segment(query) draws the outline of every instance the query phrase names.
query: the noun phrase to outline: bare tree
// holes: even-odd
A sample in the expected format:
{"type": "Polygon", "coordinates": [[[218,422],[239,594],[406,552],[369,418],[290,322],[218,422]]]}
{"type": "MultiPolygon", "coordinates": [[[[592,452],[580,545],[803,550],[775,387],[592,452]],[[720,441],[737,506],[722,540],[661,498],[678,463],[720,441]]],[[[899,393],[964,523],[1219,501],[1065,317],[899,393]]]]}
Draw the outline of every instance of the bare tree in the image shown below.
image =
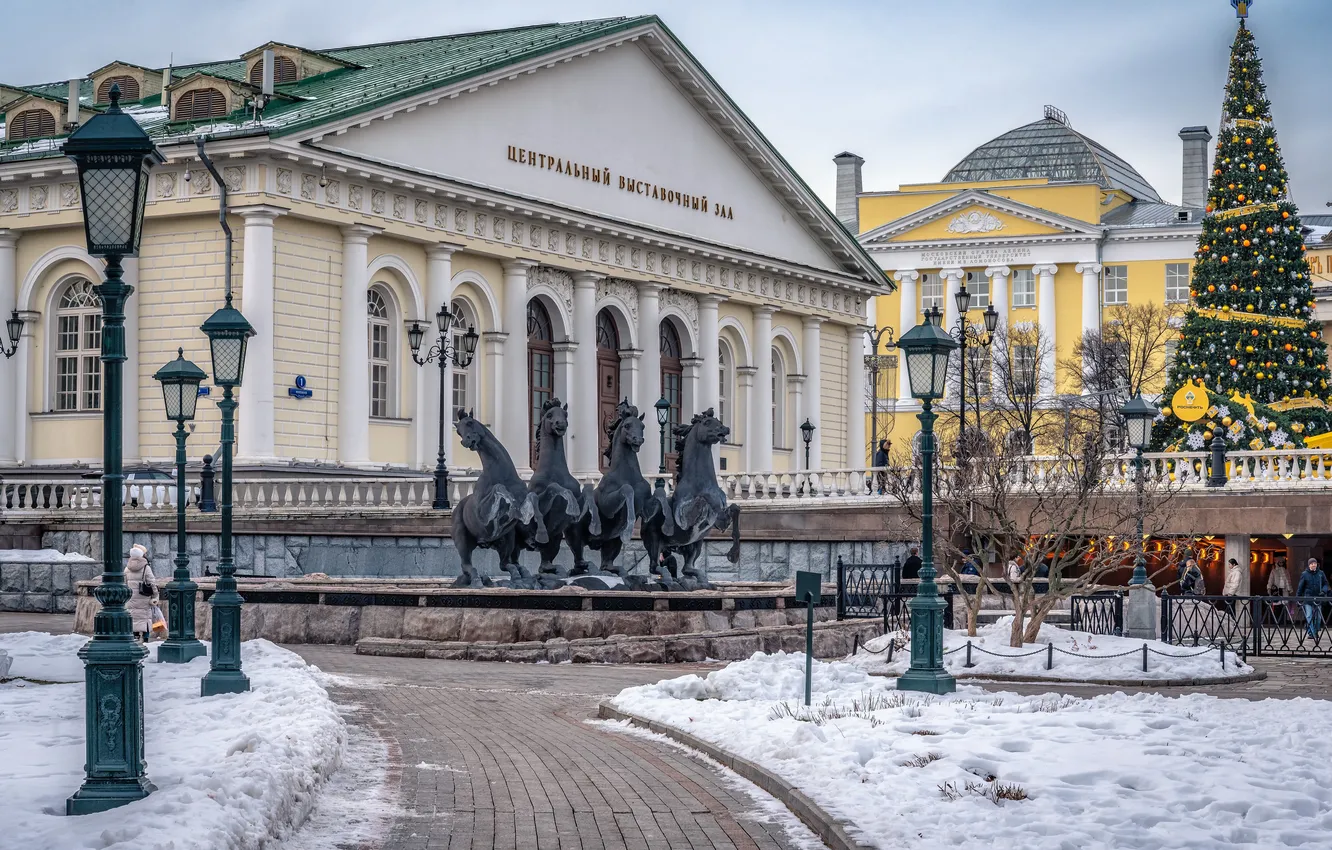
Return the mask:
{"type": "Polygon", "coordinates": [[[997,328],[990,348],[993,367],[988,396],[982,400],[983,421],[991,439],[1001,439],[1008,443],[1004,448],[1012,455],[1031,454],[1046,442],[1046,434],[1054,420],[1047,409],[1040,378],[1041,365],[1053,357],[1054,345],[1048,334],[1036,323],[1002,324],[997,328]]]}

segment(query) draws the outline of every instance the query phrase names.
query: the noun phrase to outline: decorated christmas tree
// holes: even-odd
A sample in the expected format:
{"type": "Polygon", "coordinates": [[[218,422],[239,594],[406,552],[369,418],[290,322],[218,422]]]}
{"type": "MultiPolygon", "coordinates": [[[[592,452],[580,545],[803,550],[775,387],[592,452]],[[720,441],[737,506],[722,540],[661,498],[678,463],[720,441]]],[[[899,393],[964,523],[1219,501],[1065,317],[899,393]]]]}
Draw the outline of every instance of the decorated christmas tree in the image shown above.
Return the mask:
{"type": "Polygon", "coordinates": [[[1272,119],[1254,39],[1242,17],[1231,51],[1229,72],[1204,221],[1193,268],[1190,306],[1186,314],[1154,438],[1157,448],[1199,451],[1214,434],[1222,436],[1230,450],[1304,446],[1306,439],[1332,432],[1326,349],[1314,311],[1312,289],[1298,213],[1289,196],[1288,181],[1272,119]],[[1199,387],[1206,389],[1205,404],[1184,405],[1184,397],[1192,389],[1197,400],[1199,387]],[[1177,396],[1178,411],[1168,407],[1177,396]]]}

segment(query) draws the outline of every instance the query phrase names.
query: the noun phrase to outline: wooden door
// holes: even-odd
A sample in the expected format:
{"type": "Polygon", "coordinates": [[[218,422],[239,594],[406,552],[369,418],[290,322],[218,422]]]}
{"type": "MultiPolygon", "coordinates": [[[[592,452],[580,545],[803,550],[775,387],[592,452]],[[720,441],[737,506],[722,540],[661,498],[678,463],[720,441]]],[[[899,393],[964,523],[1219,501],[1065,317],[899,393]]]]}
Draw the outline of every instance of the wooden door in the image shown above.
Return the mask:
{"type": "Polygon", "coordinates": [[[599,464],[602,472],[608,471],[609,463],[607,452],[609,445],[608,426],[615,420],[617,406],[620,399],[620,366],[618,330],[613,318],[607,310],[603,309],[596,316],[597,387],[599,436],[599,464]]]}

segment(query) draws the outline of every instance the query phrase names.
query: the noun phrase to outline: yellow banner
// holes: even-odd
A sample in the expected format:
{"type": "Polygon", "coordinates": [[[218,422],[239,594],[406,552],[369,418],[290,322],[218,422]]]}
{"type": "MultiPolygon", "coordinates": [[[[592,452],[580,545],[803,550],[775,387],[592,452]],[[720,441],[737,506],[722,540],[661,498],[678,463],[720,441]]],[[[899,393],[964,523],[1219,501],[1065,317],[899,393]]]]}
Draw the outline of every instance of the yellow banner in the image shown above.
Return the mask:
{"type": "Polygon", "coordinates": [[[1195,422],[1203,417],[1210,406],[1209,395],[1200,381],[1183,384],[1174,394],[1171,401],[1172,412],[1180,420],[1186,422],[1195,422]]]}
{"type": "Polygon", "coordinates": [[[1268,323],[1288,327],[1303,328],[1307,325],[1306,321],[1290,317],[1273,316],[1265,314],[1252,313],[1233,311],[1223,311],[1211,309],[1197,309],[1196,313],[1201,316],[1227,321],[1237,320],[1258,323],[1268,323]]]}
{"type": "Polygon", "coordinates": [[[1257,213],[1262,211],[1278,209],[1278,204],[1274,203],[1269,203],[1265,204],[1253,204],[1229,210],[1211,213],[1211,217],[1218,219],[1225,219],[1257,213]]]}
{"type": "Polygon", "coordinates": [[[1270,404],[1267,406],[1279,412],[1302,409],[1313,408],[1325,409],[1326,406],[1322,399],[1314,398],[1293,398],[1286,401],[1279,401],[1270,404]]]}

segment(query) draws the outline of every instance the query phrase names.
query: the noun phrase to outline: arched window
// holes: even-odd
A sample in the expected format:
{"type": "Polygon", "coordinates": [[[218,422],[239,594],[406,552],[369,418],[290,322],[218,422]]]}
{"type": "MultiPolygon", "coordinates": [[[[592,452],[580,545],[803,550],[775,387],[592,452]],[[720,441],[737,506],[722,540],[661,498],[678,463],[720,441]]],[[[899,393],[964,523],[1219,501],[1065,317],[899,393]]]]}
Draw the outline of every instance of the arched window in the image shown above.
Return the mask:
{"type": "Polygon", "coordinates": [[[772,385],[772,432],[774,448],[789,448],[790,443],[786,438],[786,371],[784,361],[779,351],[774,348],[771,353],[772,363],[772,373],[771,377],[772,385]]]}
{"type": "Polygon", "coordinates": [[[675,469],[676,454],[671,450],[674,444],[670,434],[673,427],[681,423],[682,393],[683,386],[682,347],[678,332],[670,320],[661,321],[659,334],[660,348],[660,376],[661,394],[670,404],[667,426],[668,451],[667,456],[667,467],[670,471],[675,469]]]}
{"type": "Polygon", "coordinates": [[[617,404],[620,398],[620,342],[618,328],[613,316],[608,309],[601,309],[596,316],[597,393],[599,408],[599,440],[600,450],[599,459],[602,471],[609,469],[609,461],[605,454],[609,444],[607,426],[615,420],[617,404]]]}
{"type": "Polygon", "coordinates": [[[734,396],[734,360],[729,345],[724,341],[719,341],[719,351],[718,400],[717,417],[723,424],[731,428],[732,433],[728,440],[733,439],[737,430],[736,425],[732,420],[732,408],[734,396]]]}
{"type": "MultiPolygon", "coordinates": [[[[296,83],[298,74],[295,62],[289,57],[277,55],[274,62],[274,84],[296,83]]],[[[263,81],[263,69],[264,65],[262,58],[252,66],[249,76],[250,85],[261,86],[263,81]]]]}
{"type": "Polygon", "coordinates": [[[382,286],[376,285],[368,291],[368,349],[370,369],[370,416],[380,418],[388,418],[394,415],[392,400],[392,374],[394,362],[392,339],[392,326],[388,295],[382,286]]]}
{"type": "Polygon", "coordinates": [[[70,283],[58,300],[53,331],[54,339],[53,399],[55,411],[93,411],[101,409],[101,306],[92,284],[86,280],[77,280],[70,283]]]}
{"type": "Polygon", "coordinates": [[[225,97],[222,92],[215,88],[203,88],[186,92],[180,96],[176,102],[174,120],[182,121],[199,120],[226,115],[228,111],[225,97]]]}
{"type": "MultiPolygon", "coordinates": [[[[474,388],[477,384],[477,371],[479,358],[474,356],[472,363],[464,370],[455,365],[452,371],[451,406],[453,410],[464,409],[471,410],[477,406],[473,398],[474,388]]],[[[478,328],[479,324],[470,305],[464,299],[455,299],[452,303],[452,311],[454,315],[462,317],[462,327],[454,327],[452,343],[455,351],[462,352],[464,343],[464,338],[467,328],[478,328]]]]}
{"type": "Polygon", "coordinates": [[[535,432],[536,425],[540,421],[542,406],[554,396],[553,326],[548,311],[539,299],[533,298],[527,304],[528,345],[528,380],[531,403],[529,413],[530,462],[535,464],[537,443],[535,432]]]}
{"type": "Polygon", "coordinates": [[[96,94],[96,103],[103,104],[110,102],[110,90],[112,86],[119,86],[121,102],[127,103],[139,101],[141,97],[140,92],[140,85],[137,79],[128,75],[116,75],[104,79],[98,86],[96,94]]]}
{"type": "Polygon", "coordinates": [[[51,112],[43,109],[29,109],[18,113],[8,123],[6,137],[7,141],[55,136],[57,132],[55,119],[51,112]]]}

